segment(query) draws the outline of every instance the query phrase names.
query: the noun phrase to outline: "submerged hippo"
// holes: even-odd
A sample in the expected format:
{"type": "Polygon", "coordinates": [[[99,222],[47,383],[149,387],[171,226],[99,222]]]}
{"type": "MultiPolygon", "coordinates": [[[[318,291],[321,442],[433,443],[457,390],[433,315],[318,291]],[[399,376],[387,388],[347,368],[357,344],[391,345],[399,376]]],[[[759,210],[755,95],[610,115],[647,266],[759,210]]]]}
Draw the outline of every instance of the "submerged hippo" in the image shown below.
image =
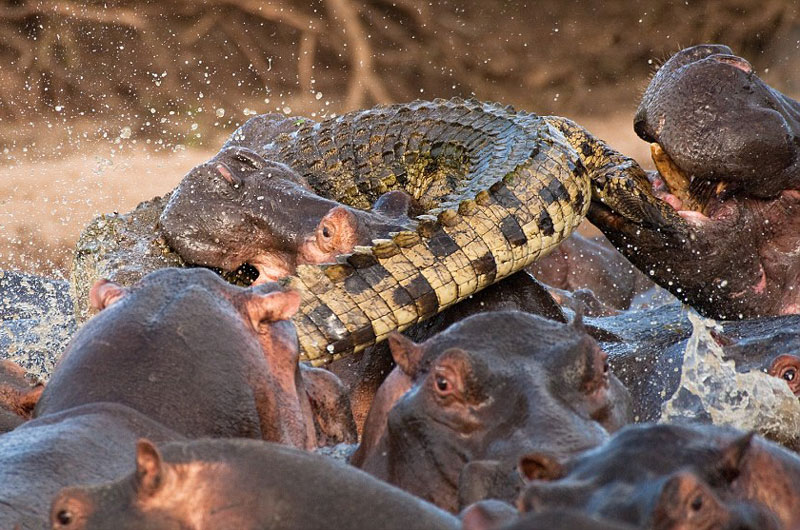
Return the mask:
{"type": "Polygon", "coordinates": [[[52,529],[159,529],[191,528],[195,530],[283,528],[309,530],[322,529],[360,530],[370,528],[405,530],[456,530],[461,526],[455,517],[427,503],[351,467],[323,457],[268,443],[240,440],[209,440],[164,445],[159,449],[148,440],[141,440],[136,447],[136,472],[114,483],[90,488],[81,487],[64,489],[51,504],[52,529]]]}
{"type": "Polygon", "coordinates": [[[389,192],[378,199],[371,212],[352,208],[322,197],[310,190],[300,175],[286,165],[265,159],[255,152],[244,146],[228,146],[208,162],[193,169],[182,181],[173,193],[159,221],[167,242],[188,263],[215,267],[232,272],[244,264],[254,266],[259,273],[256,283],[276,280],[294,273],[297,265],[333,262],[337,255],[351,252],[356,245],[371,244],[373,239],[413,226],[407,214],[412,202],[410,196],[400,191],[389,192]]]}
{"type": "Polygon", "coordinates": [[[186,436],[248,437],[261,438],[306,448],[316,447],[318,443],[354,441],[354,427],[342,386],[329,372],[313,369],[301,370],[298,365],[298,346],[293,325],[287,321],[298,309],[300,299],[296,292],[282,290],[274,283],[244,290],[231,285],[205,269],[165,269],[153,272],[130,289],[100,280],[89,293],[93,304],[101,312],[81,328],[70,343],[36,406],[35,415],[40,417],[88,403],[105,401],[126,405],[186,436]]]}
{"type": "Polygon", "coordinates": [[[754,435],[730,429],[706,426],[638,425],[624,428],[603,446],[566,460],[552,454],[536,453],[524,456],[519,466],[531,480],[520,499],[520,505],[526,512],[554,508],[570,508],[652,528],[732,528],[743,529],[798,528],[800,516],[796,508],[800,502],[800,459],[796,454],[754,435]]]}
{"type": "Polygon", "coordinates": [[[750,64],[723,45],[700,45],[679,52],[661,67],[648,87],[637,112],[633,126],[640,137],[651,143],[658,173],[651,176],[654,193],[673,208],[673,214],[655,222],[635,225],[604,204],[594,202],[588,217],[641,270],[705,316],[721,319],[747,318],[800,312],[800,262],[797,251],[800,239],[800,103],[769,87],[755,74],[750,64]]]}
{"type": "Polygon", "coordinates": [[[397,333],[390,337],[390,347],[397,366],[379,390],[365,425],[362,443],[351,461],[368,472],[453,512],[458,508],[459,477],[467,463],[486,459],[504,463],[515,463],[520,455],[537,446],[567,455],[601,444],[610,432],[629,421],[629,396],[607,367],[606,356],[579,323],[567,325],[517,311],[497,311],[470,316],[420,345],[397,333]]]}

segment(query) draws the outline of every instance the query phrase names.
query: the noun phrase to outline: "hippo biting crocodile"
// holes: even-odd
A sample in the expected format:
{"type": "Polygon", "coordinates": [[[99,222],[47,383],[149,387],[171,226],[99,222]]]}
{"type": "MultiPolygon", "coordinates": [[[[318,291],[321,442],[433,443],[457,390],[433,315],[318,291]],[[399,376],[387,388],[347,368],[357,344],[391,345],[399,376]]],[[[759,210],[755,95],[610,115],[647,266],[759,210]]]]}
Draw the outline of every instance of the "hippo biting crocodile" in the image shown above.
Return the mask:
{"type": "Polygon", "coordinates": [[[762,82],[745,59],[735,56],[727,46],[702,44],[677,53],[659,69],[646,91],[633,122],[636,133],[651,144],[658,173],[651,176],[654,191],[672,210],[653,222],[637,223],[618,214],[613,206],[595,201],[588,216],[623,254],[665,288],[706,316],[725,319],[744,318],[800,312],[800,261],[797,257],[800,237],[800,104],[762,82]]]}

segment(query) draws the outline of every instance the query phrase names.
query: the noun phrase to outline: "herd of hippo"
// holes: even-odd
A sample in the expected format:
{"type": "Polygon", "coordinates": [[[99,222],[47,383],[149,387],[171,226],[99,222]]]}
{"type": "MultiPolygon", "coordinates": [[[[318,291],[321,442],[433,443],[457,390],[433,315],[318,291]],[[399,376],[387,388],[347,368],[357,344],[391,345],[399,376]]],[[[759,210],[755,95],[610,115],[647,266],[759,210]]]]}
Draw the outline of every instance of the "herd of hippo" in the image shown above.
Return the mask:
{"type": "MultiPolygon", "coordinates": [[[[740,373],[757,373],[798,404],[800,377],[800,104],[763,83],[746,61],[718,44],[683,49],[658,69],[633,120],[636,133],[651,144],[657,171],[648,173],[570,121],[460,99],[384,107],[320,122],[265,114],[243,124],[214,159],[192,170],[170,196],[146,203],[131,215],[102,218],[79,243],[71,293],[60,282],[9,271],[0,274],[4,333],[0,333],[0,529],[473,529],[800,530],[800,426],[784,425],[790,436],[773,436],[775,428],[738,429],[702,408],[703,398],[683,388],[690,352],[697,350],[698,321],[681,302],[704,316],[726,321],[707,332],[707,343],[740,373]],[[59,357],[45,383],[29,372],[38,347],[59,357]],[[570,233],[586,216],[611,242],[570,233]],[[695,412],[681,421],[666,421],[666,404],[695,412]],[[66,313],[67,324],[36,326],[66,313]]],[[[732,397],[743,405],[767,397],[753,392],[732,397]]],[[[705,378],[697,388],[728,392],[705,378]]]]}

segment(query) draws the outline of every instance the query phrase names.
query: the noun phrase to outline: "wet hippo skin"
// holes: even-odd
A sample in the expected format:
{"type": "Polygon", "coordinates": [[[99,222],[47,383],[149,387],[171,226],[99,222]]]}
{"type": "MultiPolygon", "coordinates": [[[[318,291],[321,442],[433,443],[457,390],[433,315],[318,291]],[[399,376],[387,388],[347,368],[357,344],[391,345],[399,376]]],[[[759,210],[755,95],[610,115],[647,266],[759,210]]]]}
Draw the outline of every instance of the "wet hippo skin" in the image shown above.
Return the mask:
{"type": "Polygon", "coordinates": [[[216,267],[230,272],[247,263],[259,271],[256,283],[276,280],[294,273],[297,265],[333,262],[337,255],[348,253],[357,245],[371,244],[372,240],[414,226],[407,213],[412,204],[411,197],[402,192],[390,192],[377,200],[372,211],[365,211],[343,205],[315,194],[305,183],[300,175],[286,165],[266,159],[249,148],[241,146],[227,146],[208,162],[193,169],[181,182],[172,195],[160,219],[161,228],[169,245],[188,263],[216,267]]]}
{"type": "Polygon", "coordinates": [[[159,446],[142,439],[136,449],[136,472],[112,484],[90,488],[67,488],[53,502],[51,513],[52,529],[159,529],[192,528],[196,530],[288,528],[302,530],[330,529],[357,530],[376,528],[391,530],[455,530],[461,526],[454,516],[345,464],[334,462],[323,457],[268,443],[243,440],[208,440],[159,446]]]}
{"type": "Polygon", "coordinates": [[[733,429],[708,426],[638,425],[624,428],[602,446],[574,458],[562,459],[553,454],[535,453],[522,458],[520,466],[531,480],[520,499],[520,506],[527,511],[538,511],[549,508],[575,509],[639,525],[658,528],[734,528],[747,529],[796,528],[799,519],[796,507],[800,501],[800,459],[794,453],[754,435],[733,429]]]}
{"type": "Polygon", "coordinates": [[[590,448],[604,441],[610,431],[629,421],[628,394],[607,368],[605,355],[578,322],[569,326],[514,310],[474,314],[419,345],[399,334],[390,336],[390,347],[398,366],[380,388],[366,422],[361,445],[352,462],[377,476],[451,511],[458,510],[459,477],[465,465],[477,459],[516,463],[518,457],[532,447],[547,447],[564,455],[590,448]]]}
{"type": "MultiPolygon", "coordinates": [[[[61,359],[36,408],[35,416],[43,416],[91,402],[106,401],[127,405],[185,436],[247,437],[262,438],[312,449],[318,442],[318,426],[306,386],[325,385],[323,393],[344,392],[331,375],[314,372],[306,379],[298,366],[298,348],[293,325],[286,320],[298,309],[299,295],[282,291],[275,283],[245,290],[226,283],[213,273],[203,269],[166,269],[154,272],[128,290],[111,283],[98,282],[90,293],[94,305],[101,311],[77,332],[61,359]]],[[[324,411],[327,418],[341,418],[347,425],[330,425],[341,433],[339,441],[354,441],[354,429],[348,406],[341,410],[324,411]]],[[[320,394],[314,403],[342,407],[337,397],[326,400],[320,394]]]]}
{"type": "Polygon", "coordinates": [[[797,257],[800,232],[800,104],[762,82],[745,59],[735,56],[729,47],[718,45],[699,45],[678,52],[659,69],[645,92],[633,124],[638,135],[653,145],[653,157],[659,171],[650,176],[655,194],[672,207],[675,215],[651,224],[632,224],[603,204],[593,203],[588,218],[641,270],[704,315],[719,319],[747,318],[800,312],[800,261],[797,257]]]}
{"type": "Polygon", "coordinates": [[[61,488],[75,484],[96,484],[112,480],[134,470],[134,462],[131,456],[138,438],[144,437],[161,442],[182,439],[180,435],[131,408],[112,403],[91,403],[32,420],[7,433],[0,436],[0,528],[14,528],[19,525],[20,530],[40,530],[49,528],[48,515],[51,501],[61,488]]]}

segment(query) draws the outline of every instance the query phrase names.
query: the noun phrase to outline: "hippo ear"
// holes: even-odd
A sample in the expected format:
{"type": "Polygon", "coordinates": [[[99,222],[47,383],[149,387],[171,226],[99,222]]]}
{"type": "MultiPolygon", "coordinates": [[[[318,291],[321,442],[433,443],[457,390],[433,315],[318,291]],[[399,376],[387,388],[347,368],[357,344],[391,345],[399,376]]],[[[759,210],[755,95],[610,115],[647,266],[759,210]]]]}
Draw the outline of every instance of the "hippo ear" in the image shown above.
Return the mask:
{"type": "Polygon", "coordinates": [[[504,502],[492,499],[489,499],[471,504],[458,515],[461,519],[463,530],[489,530],[499,528],[506,522],[517,518],[519,514],[515,508],[504,502]]]}
{"type": "Polygon", "coordinates": [[[347,208],[343,206],[334,206],[321,220],[316,231],[316,242],[321,252],[328,254],[341,254],[350,252],[358,242],[358,236],[357,232],[358,224],[358,220],[355,214],[347,208]]]}
{"type": "Polygon", "coordinates": [[[136,452],[136,474],[137,494],[142,498],[150,497],[157,492],[161,485],[163,478],[164,472],[161,455],[153,443],[146,439],[141,439],[137,441],[136,452]]]}
{"type": "Polygon", "coordinates": [[[217,155],[216,160],[215,169],[223,179],[233,186],[237,187],[241,185],[246,172],[260,171],[266,167],[267,161],[260,155],[248,148],[240,146],[235,146],[224,149],[217,155]],[[242,171],[234,171],[234,167],[241,168],[242,171]]]}
{"type": "Polygon", "coordinates": [[[518,471],[521,476],[528,481],[537,480],[542,480],[547,481],[556,480],[564,476],[564,471],[563,467],[556,457],[550,454],[539,452],[535,452],[522,456],[518,465],[518,471]]]}
{"type": "Polygon", "coordinates": [[[423,348],[420,345],[398,332],[394,331],[388,335],[388,343],[393,358],[398,367],[409,377],[414,377],[419,367],[422,357],[423,348]]]}
{"type": "Polygon", "coordinates": [[[291,290],[285,291],[275,291],[263,294],[256,292],[251,292],[246,299],[245,304],[246,312],[255,328],[258,329],[259,325],[273,323],[278,321],[290,319],[298,310],[301,302],[301,296],[297,291],[291,290]]]}
{"type": "Polygon", "coordinates": [[[127,290],[118,284],[105,279],[100,279],[94,283],[89,293],[89,298],[91,306],[96,310],[100,311],[111,305],[123,297],[127,294],[127,290]]]}
{"type": "Polygon", "coordinates": [[[740,473],[743,462],[752,444],[756,432],[752,431],[738,437],[728,444],[722,451],[717,465],[717,469],[728,482],[732,482],[740,473]]]}

